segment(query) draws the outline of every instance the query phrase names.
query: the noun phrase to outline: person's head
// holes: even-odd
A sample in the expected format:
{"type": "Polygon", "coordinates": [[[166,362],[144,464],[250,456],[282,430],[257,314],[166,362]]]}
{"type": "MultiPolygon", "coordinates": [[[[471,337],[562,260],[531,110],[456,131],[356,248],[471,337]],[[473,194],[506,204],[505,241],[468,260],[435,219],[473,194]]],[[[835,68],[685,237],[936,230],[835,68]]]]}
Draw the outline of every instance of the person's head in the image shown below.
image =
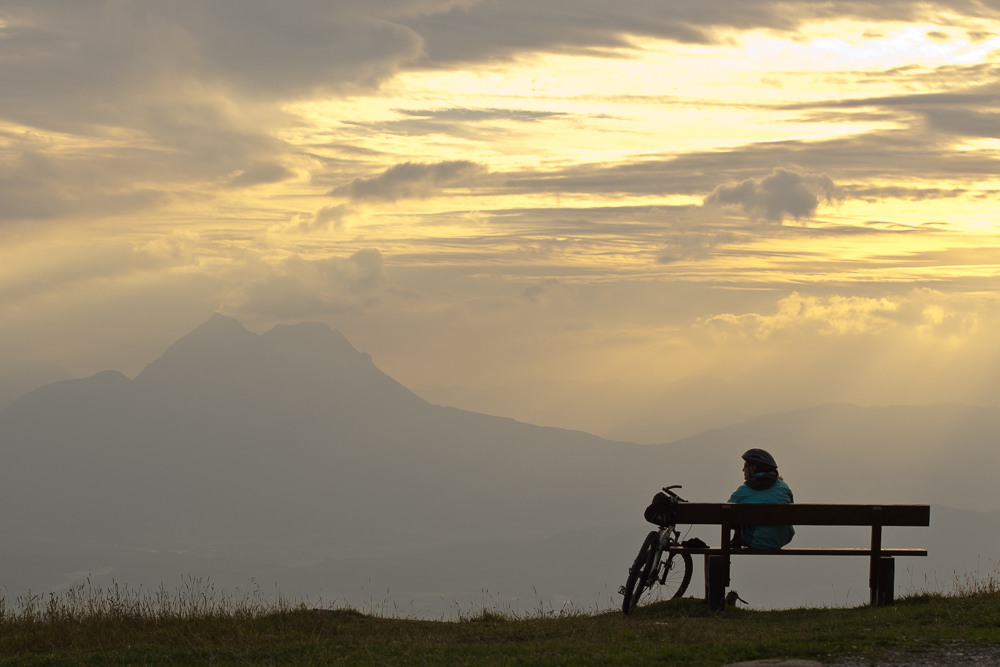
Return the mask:
{"type": "Polygon", "coordinates": [[[756,473],[769,472],[777,473],[777,464],[773,457],[766,450],[754,448],[746,451],[742,456],[744,463],[743,469],[745,481],[756,473]]]}

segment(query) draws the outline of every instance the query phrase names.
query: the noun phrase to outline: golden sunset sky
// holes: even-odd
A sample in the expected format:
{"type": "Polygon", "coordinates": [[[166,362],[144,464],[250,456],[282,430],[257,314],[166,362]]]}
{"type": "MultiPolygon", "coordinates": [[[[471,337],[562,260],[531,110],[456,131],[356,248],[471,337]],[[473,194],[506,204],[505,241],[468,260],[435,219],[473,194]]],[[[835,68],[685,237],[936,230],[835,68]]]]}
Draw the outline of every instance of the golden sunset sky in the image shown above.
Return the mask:
{"type": "Polygon", "coordinates": [[[58,363],[77,377],[112,368],[132,376],[216,310],[260,333],[281,322],[321,321],[339,329],[381,369],[429,400],[540,423],[602,432],[641,413],[660,389],[682,378],[709,374],[758,399],[763,410],[839,401],[865,404],[1000,403],[1000,0],[943,3],[734,0],[532,0],[55,1],[6,1],[0,9],[0,358],[58,363]]]}

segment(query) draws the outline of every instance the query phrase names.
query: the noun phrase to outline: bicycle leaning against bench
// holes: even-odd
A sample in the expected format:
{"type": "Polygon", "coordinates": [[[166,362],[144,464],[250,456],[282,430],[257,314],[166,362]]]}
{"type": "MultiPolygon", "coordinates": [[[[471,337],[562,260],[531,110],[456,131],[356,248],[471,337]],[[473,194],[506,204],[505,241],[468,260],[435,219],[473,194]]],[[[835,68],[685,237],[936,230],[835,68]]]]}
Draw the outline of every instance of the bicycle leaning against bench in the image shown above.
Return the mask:
{"type": "Polygon", "coordinates": [[[680,531],[676,530],[676,503],[685,501],[671,490],[682,486],[672,485],[662,489],[670,503],[662,511],[647,519],[655,518],[660,529],[648,534],[633,564],[630,568],[626,584],[618,589],[623,598],[622,611],[627,614],[636,607],[643,593],[658,585],[666,597],[677,598],[683,595],[691,580],[693,568],[692,558],[689,553],[673,551],[679,546],[680,531]]]}

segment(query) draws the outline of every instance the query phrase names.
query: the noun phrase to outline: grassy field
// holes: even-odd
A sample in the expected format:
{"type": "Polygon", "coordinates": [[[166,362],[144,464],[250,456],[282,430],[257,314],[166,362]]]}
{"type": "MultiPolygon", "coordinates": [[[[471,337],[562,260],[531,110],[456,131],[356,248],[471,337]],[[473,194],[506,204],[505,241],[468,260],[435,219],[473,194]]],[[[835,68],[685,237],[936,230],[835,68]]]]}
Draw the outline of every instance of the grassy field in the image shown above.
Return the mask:
{"type": "Polygon", "coordinates": [[[319,611],[293,607],[271,608],[252,598],[217,602],[204,593],[140,595],[119,591],[80,591],[3,608],[0,618],[0,665],[297,665],[301,664],[390,665],[716,665],[761,658],[808,658],[827,662],[841,656],[897,656],[963,643],[978,645],[1000,644],[1000,592],[982,591],[953,595],[925,594],[908,596],[890,608],[842,608],[760,611],[732,608],[712,614],[701,600],[688,599],[660,602],[637,609],[629,618],[618,612],[568,614],[561,617],[542,613],[519,618],[486,609],[453,622],[384,617],[347,609],[319,611]]]}

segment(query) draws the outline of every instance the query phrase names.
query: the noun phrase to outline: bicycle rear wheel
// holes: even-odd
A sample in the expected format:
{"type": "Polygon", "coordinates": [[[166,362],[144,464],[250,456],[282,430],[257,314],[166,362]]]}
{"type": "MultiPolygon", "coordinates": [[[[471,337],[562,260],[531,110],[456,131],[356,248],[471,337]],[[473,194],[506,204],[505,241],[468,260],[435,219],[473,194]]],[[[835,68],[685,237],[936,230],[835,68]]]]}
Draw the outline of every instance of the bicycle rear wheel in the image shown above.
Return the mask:
{"type": "Polygon", "coordinates": [[[652,531],[647,536],[631,568],[623,591],[623,613],[628,614],[638,603],[640,597],[650,581],[650,576],[659,538],[658,532],[652,531]]]}
{"type": "Polygon", "coordinates": [[[681,597],[687,589],[693,573],[693,565],[691,555],[687,553],[681,552],[667,555],[661,562],[658,580],[662,588],[662,596],[671,599],[681,597]]]}

